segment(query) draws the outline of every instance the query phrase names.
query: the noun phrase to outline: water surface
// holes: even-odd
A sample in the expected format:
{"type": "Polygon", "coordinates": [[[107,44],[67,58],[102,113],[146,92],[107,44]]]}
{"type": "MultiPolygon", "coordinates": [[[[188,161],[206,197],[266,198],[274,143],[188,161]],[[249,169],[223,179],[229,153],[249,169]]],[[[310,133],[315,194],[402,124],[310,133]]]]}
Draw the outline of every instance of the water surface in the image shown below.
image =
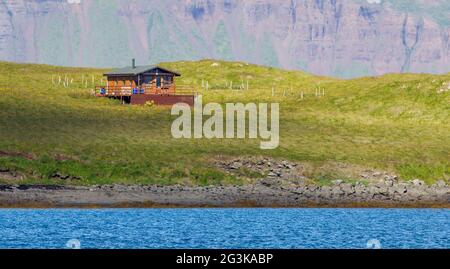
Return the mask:
{"type": "Polygon", "coordinates": [[[66,248],[67,242],[80,242],[81,248],[141,248],[145,249],[164,248],[280,248],[284,249],[297,248],[301,249],[320,248],[366,248],[368,241],[376,246],[378,241],[382,248],[450,248],[450,210],[446,209],[101,209],[97,210],[71,209],[1,209],[0,214],[0,248],[66,248]]]}

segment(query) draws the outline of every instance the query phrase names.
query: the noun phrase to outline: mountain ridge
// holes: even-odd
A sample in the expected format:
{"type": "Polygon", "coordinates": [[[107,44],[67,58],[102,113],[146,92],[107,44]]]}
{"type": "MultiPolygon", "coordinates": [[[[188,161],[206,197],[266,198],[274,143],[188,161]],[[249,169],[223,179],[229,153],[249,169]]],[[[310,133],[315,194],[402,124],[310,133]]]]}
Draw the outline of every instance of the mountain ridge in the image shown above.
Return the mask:
{"type": "Polygon", "coordinates": [[[247,1],[227,0],[155,0],[151,1],[137,0],[130,1],[118,0],[1,0],[0,5],[0,60],[19,62],[44,63],[63,66],[116,67],[129,65],[130,58],[136,58],[139,64],[154,64],[160,62],[213,58],[235,61],[241,61],[287,69],[302,70],[310,73],[344,78],[405,72],[422,73],[450,73],[450,19],[444,10],[450,10],[450,5],[442,0],[425,1],[355,0],[351,1],[329,0],[251,0],[247,1]]]}

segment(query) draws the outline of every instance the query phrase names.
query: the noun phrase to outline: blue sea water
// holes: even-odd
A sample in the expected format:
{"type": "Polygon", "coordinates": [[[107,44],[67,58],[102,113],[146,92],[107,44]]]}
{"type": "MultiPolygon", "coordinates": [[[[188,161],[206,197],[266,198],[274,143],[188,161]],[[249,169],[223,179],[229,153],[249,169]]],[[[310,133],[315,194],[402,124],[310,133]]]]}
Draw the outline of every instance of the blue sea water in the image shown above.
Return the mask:
{"type": "Polygon", "coordinates": [[[147,249],[164,248],[280,248],[284,249],[339,248],[358,248],[377,247],[393,249],[414,248],[450,248],[450,210],[446,209],[101,209],[97,210],[71,209],[1,209],[0,214],[0,248],[31,248],[48,249],[74,247],[103,249],[110,248],[126,249],[131,248],[147,249]]]}

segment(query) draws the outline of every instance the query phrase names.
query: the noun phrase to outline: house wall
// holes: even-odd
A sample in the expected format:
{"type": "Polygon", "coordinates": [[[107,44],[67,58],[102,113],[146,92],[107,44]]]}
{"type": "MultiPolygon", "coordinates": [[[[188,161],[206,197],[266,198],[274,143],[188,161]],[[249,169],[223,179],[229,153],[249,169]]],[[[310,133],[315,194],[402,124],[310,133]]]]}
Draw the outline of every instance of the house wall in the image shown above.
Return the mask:
{"type": "Polygon", "coordinates": [[[138,78],[138,76],[132,77],[128,76],[120,77],[116,76],[112,77],[108,77],[108,86],[116,86],[120,87],[127,86],[137,86],[138,84],[142,85],[146,85],[148,86],[150,85],[155,86],[157,82],[157,80],[158,76],[161,80],[161,86],[165,86],[174,84],[174,76],[168,75],[148,75],[144,74],[138,78]]]}
{"type": "Polygon", "coordinates": [[[124,76],[122,77],[108,77],[108,86],[113,87],[117,86],[118,87],[135,87],[137,84],[135,80],[136,79],[137,81],[137,77],[129,76],[124,76]]]}
{"type": "Polygon", "coordinates": [[[169,105],[167,106],[173,105],[179,103],[185,103],[189,105],[189,106],[193,106],[194,104],[195,96],[193,95],[168,95],[150,94],[146,94],[144,95],[134,95],[130,97],[130,103],[133,105],[145,105],[145,103],[149,101],[153,101],[156,105],[169,105]]]}

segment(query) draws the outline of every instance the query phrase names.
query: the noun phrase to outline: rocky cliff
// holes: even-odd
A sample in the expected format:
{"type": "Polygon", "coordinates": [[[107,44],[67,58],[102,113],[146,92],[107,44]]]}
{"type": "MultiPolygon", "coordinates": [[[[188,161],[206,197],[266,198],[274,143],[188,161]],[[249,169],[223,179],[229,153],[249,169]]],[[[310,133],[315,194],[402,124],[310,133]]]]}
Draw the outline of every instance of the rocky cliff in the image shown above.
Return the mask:
{"type": "Polygon", "coordinates": [[[381,74],[391,72],[422,72],[437,73],[450,72],[450,1],[442,0],[224,0],[0,0],[0,60],[44,63],[60,65],[102,67],[127,65],[134,56],[140,64],[154,63],[162,61],[189,60],[204,58],[214,58],[243,61],[292,69],[300,69],[317,74],[344,77],[381,74]]]}

